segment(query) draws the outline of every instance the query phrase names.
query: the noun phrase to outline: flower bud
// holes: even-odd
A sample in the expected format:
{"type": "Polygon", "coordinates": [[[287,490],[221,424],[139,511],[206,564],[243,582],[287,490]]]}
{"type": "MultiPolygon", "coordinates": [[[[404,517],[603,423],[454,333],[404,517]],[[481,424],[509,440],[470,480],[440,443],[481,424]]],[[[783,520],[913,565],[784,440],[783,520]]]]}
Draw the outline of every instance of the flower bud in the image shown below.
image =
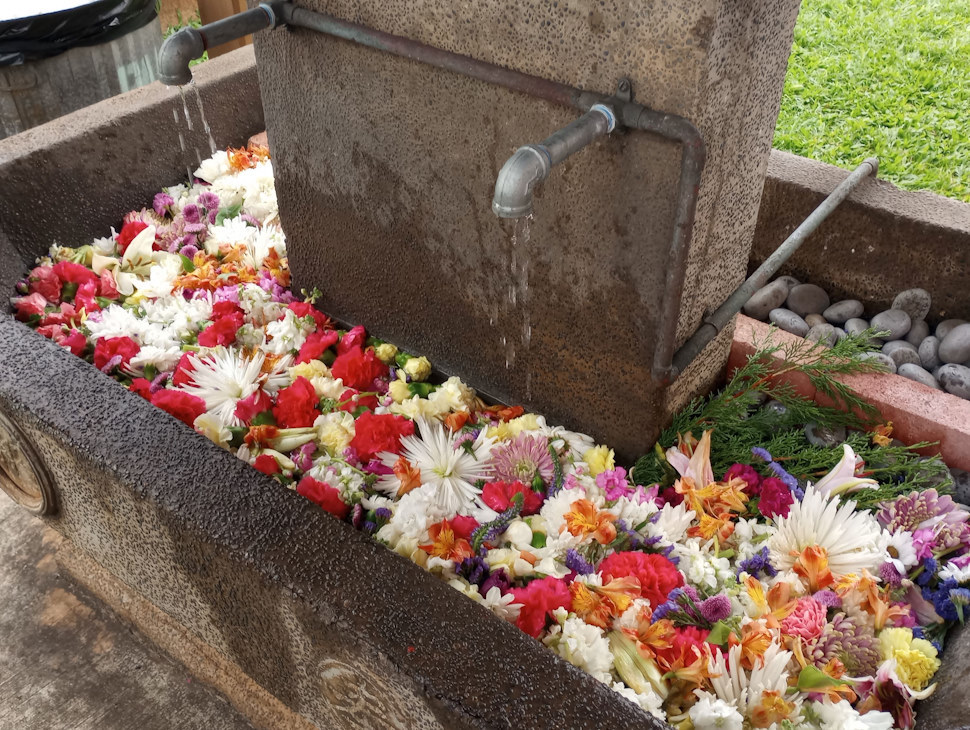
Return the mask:
{"type": "Polygon", "coordinates": [[[403,368],[406,374],[410,377],[412,381],[421,382],[427,379],[431,373],[431,363],[425,356],[413,357],[406,362],[403,368]]]}
{"type": "Polygon", "coordinates": [[[379,360],[385,364],[389,365],[393,363],[398,352],[398,348],[394,345],[390,343],[382,343],[374,348],[374,351],[379,360]]]}

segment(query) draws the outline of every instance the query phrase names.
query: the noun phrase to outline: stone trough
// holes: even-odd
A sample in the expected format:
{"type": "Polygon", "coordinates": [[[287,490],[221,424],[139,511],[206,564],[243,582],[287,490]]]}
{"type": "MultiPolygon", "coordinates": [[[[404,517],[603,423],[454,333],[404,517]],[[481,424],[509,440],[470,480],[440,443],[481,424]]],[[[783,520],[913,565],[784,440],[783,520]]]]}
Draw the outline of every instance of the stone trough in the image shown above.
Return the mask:
{"type": "MultiPolygon", "coordinates": [[[[0,320],[0,485],[65,536],[90,572],[100,572],[186,630],[186,637],[245,679],[244,692],[266,692],[281,712],[263,724],[286,726],[427,728],[664,727],[605,686],[412,564],[265,477],[3,312],[0,320]]],[[[174,92],[156,83],[0,142],[0,284],[7,292],[51,242],[77,246],[117,224],[120,213],[144,205],[158,188],[184,178],[184,162],[176,153],[180,129],[171,122],[182,102],[174,92]]],[[[362,126],[354,127],[345,156],[327,161],[315,139],[354,125],[339,97],[351,93],[338,76],[323,123],[282,96],[285,92],[260,65],[268,118],[264,119],[252,50],[248,47],[202,65],[194,72],[217,144],[237,145],[269,126],[270,141],[293,165],[281,188],[281,216],[322,190],[336,217],[295,222],[293,238],[304,285],[326,283],[310,256],[314,233],[359,214],[348,234],[355,245],[392,230],[419,189],[401,184],[387,206],[355,212],[356,191],[344,190],[346,168],[358,170],[365,199],[383,202],[388,172],[362,126]],[[313,134],[294,134],[301,125],[313,134]]],[[[719,180],[718,194],[700,198],[700,245],[691,253],[678,328],[683,337],[695,326],[705,305],[716,305],[743,275],[777,102],[752,135],[741,104],[715,150],[709,180],[719,180]],[[760,150],[737,175],[728,148],[744,159],[747,146],[760,150]],[[707,250],[741,254],[710,259],[707,250]]],[[[676,49],[704,56],[713,76],[758,68],[756,24],[734,34],[711,2],[692,29],[701,50],[676,49]],[[744,58],[735,65],[703,54],[718,42],[744,58]]],[[[729,337],[712,342],[712,357],[668,392],[648,380],[641,395],[652,416],[642,440],[660,428],[665,413],[722,376],[729,337]]],[[[616,260],[631,260],[628,231],[640,222],[610,210],[603,219],[583,221],[576,243],[592,269],[601,226],[613,230],[616,260]]],[[[674,74],[660,96],[698,112],[704,128],[737,101],[730,96],[679,99],[674,74]]],[[[431,230],[424,256],[433,257],[447,235],[482,235],[489,223],[458,232],[442,217],[406,219],[404,230],[431,230]]],[[[282,67],[325,79],[304,56],[273,38],[259,51],[282,67]]],[[[536,389],[535,408],[561,397],[562,373],[582,372],[581,348],[574,348],[568,361],[536,389]]],[[[525,129],[551,131],[560,121],[522,105],[514,135],[493,131],[492,138],[525,143],[525,129]]],[[[564,200],[548,200],[546,227],[555,233],[555,210],[583,197],[592,184],[567,169],[556,183],[568,189],[564,200]]],[[[398,321],[405,344],[456,367],[428,336],[432,320],[418,320],[419,332],[398,321]]],[[[781,17],[773,43],[788,49],[794,16],[792,3],[762,3],[759,13],[781,17]]],[[[388,78],[386,97],[417,92],[401,84],[400,69],[370,58],[376,78],[388,78]]],[[[958,727],[941,699],[920,722],[926,728],[958,727]]],[[[631,388],[649,367],[628,352],[620,373],[631,388]]],[[[470,164],[483,166],[474,185],[495,177],[488,166],[512,151],[501,149],[470,164]]],[[[635,177],[594,193],[605,207],[613,194],[628,196],[635,177]]],[[[549,362],[570,331],[564,326],[537,351],[549,362]]],[[[348,292],[389,281],[367,281],[361,269],[350,269],[348,292]]],[[[420,172],[443,200],[449,187],[425,165],[420,172]]],[[[947,651],[943,674],[965,655],[962,638],[947,651]]],[[[669,162],[671,149],[645,147],[634,154],[669,162]]],[[[185,133],[188,149],[207,149],[204,130],[185,133]]],[[[377,316],[349,299],[343,306],[367,323],[377,316]]],[[[464,305],[479,315],[475,297],[487,294],[487,276],[464,305]]],[[[456,205],[476,212],[490,197],[483,188],[482,199],[456,205]]],[[[452,161],[466,141],[458,135],[444,158],[452,161]]],[[[427,307],[444,311],[449,300],[437,293],[427,307]]],[[[377,100],[362,111],[378,120],[383,111],[377,100]]],[[[353,74],[353,58],[335,58],[346,72],[353,74]]],[[[612,308],[617,328],[631,315],[612,308]]],[[[497,360],[480,363],[481,372],[502,367],[497,360]]],[[[411,285],[433,285],[425,271],[411,285]]],[[[419,137],[420,118],[404,119],[419,137]]],[[[328,252],[350,256],[329,239],[328,252]]],[[[432,131],[424,130],[424,145],[436,145],[432,131]]],[[[631,453],[645,444],[630,442],[622,447],[631,453]]],[[[496,102],[480,94],[477,105],[496,102]]],[[[780,69],[771,83],[780,90],[780,69]]],[[[582,316],[602,318],[598,309],[582,316]]]]}

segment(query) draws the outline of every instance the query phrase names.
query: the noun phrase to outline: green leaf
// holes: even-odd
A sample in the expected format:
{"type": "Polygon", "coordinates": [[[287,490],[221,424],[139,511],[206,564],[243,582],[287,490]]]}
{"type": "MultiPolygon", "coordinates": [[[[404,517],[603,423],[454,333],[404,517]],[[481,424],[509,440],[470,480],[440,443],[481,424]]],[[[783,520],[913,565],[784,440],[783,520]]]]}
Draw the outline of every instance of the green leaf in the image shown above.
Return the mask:
{"type": "Polygon", "coordinates": [[[844,679],[838,680],[834,679],[812,665],[807,665],[800,672],[796,686],[798,690],[807,692],[830,687],[840,687],[848,682],[844,679]]]}
{"type": "Polygon", "coordinates": [[[221,225],[225,220],[234,218],[238,216],[242,208],[242,204],[237,204],[232,206],[222,208],[218,213],[215,220],[215,225],[221,225]]]}
{"type": "Polygon", "coordinates": [[[253,426],[276,425],[276,420],[271,410],[266,410],[256,415],[251,422],[253,426]]]}
{"type": "Polygon", "coordinates": [[[547,538],[546,534],[541,532],[534,532],[532,538],[531,542],[531,546],[538,549],[544,548],[546,546],[547,538]]]}
{"type": "Polygon", "coordinates": [[[179,256],[181,258],[183,271],[186,273],[192,273],[195,269],[192,259],[185,255],[180,253],[179,256]]]}
{"type": "Polygon", "coordinates": [[[723,647],[727,645],[729,637],[732,632],[732,628],[722,621],[718,621],[713,626],[707,638],[707,642],[723,647]]]}

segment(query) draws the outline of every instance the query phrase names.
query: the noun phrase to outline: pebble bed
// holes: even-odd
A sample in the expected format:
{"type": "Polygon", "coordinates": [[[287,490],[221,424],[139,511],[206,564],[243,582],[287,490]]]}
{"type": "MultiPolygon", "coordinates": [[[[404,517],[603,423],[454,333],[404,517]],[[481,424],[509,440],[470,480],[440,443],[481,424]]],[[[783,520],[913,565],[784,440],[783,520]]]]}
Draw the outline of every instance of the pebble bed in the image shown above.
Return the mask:
{"type": "Polygon", "coordinates": [[[888,371],[970,401],[970,323],[963,319],[950,318],[937,322],[934,328],[927,320],[931,307],[931,294],[924,289],[912,288],[898,293],[889,309],[864,319],[866,307],[860,300],[848,299],[832,302],[825,290],[814,284],[800,282],[792,276],[781,276],[758,290],[743,307],[743,312],[750,317],[772,323],[781,329],[810,340],[830,345],[849,334],[858,334],[870,328],[887,334],[884,338],[872,338],[872,344],[879,349],[865,355],[884,364],[888,371]]]}

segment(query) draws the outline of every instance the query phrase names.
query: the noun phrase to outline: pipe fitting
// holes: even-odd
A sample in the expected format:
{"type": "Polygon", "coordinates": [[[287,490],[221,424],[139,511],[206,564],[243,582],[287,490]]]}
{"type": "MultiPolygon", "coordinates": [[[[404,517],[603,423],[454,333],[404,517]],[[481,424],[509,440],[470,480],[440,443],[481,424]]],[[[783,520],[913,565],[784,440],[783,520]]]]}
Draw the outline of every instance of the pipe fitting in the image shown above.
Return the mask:
{"type": "Polygon", "coordinates": [[[158,63],[158,80],[169,86],[181,86],[190,83],[193,77],[189,67],[189,62],[204,55],[206,48],[202,35],[198,29],[189,27],[175,33],[165,40],[159,52],[158,63]]]}
{"type": "Polygon", "coordinates": [[[492,203],[492,210],[499,218],[518,218],[531,214],[533,209],[533,192],[535,187],[549,176],[553,164],[548,149],[541,145],[532,144],[521,147],[508,159],[499,172],[496,182],[495,191],[492,203]]]}

